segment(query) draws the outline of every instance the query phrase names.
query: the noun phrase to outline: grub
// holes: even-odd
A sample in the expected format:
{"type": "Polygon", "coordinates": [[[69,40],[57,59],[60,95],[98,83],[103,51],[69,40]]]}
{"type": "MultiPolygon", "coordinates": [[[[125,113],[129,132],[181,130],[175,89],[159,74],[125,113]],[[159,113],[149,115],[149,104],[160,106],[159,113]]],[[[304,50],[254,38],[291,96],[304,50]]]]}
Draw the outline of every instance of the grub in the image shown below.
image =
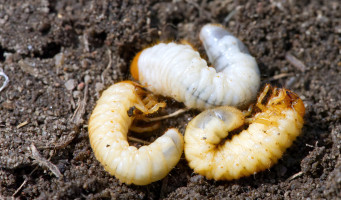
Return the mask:
{"type": "MultiPolygon", "coordinates": [[[[0,198],[10,198],[28,177],[28,181],[16,192],[15,199],[90,199],[95,198],[132,199],[261,199],[341,199],[341,184],[340,137],[341,128],[340,45],[340,32],[341,4],[339,0],[291,1],[272,0],[268,2],[251,0],[173,1],[79,1],[13,0],[0,4],[0,66],[11,81],[0,93],[0,198]],[[199,51],[203,58],[207,57],[198,37],[199,30],[205,23],[218,23],[225,26],[247,46],[259,65],[262,84],[270,83],[277,86],[287,86],[302,98],[306,107],[305,123],[302,134],[274,168],[250,177],[231,182],[219,181],[210,181],[194,173],[183,158],[165,179],[145,187],[127,186],[105,172],[96,159],[90,147],[87,129],[87,120],[103,89],[118,81],[131,79],[128,67],[134,55],[141,50],[161,41],[165,42],[187,40],[199,51]],[[31,143],[36,144],[40,154],[45,158],[49,158],[51,152],[55,152],[51,159],[60,169],[67,183],[47,174],[40,167],[30,176],[35,167],[26,152],[31,143]],[[76,112],[81,119],[78,126],[69,122],[78,106],[78,98],[83,102],[86,78],[89,79],[87,100],[81,112],[76,112]],[[74,79],[79,83],[84,82],[84,87],[70,92],[63,86],[68,79],[74,79]],[[291,61],[285,57],[288,52],[305,65],[304,72],[291,61]],[[108,50],[111,51],[111,66],[105,71],[109,65],[108,50]],[[26,121],[30,123],[17,129],[18,124],[26,121]],[[104,83],[101,77],[104,71],[104,83]],[[313,145],[318,141],[318,146],[313,145]]],[[[158,135],[169,127],[175,127],[184,132],[189,120],[198,115],[198,111],[190,110],[185,113],[162,121],[158,135]]],[[[167,99],[167,113],[183,108],[182,104],[167,99]]],[[[158,137],[142,137],[149,143],[158,137]]],[[[0,88],[6,78],[0,76],[0,88]]]]}

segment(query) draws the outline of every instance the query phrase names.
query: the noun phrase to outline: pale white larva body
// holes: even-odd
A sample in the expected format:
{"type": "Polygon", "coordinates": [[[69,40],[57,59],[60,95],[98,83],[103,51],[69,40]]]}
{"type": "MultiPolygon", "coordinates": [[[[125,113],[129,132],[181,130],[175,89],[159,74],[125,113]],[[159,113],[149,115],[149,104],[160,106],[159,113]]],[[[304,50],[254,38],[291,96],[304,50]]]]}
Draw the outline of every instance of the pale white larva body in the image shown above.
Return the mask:
{"type": "Polygon", "coordinates": [[[248,57],[251,55],[246,47],[239,39],[235,37],[228,31],[222,27],[218,25],[212,24],[208,24],[203,26],[200,32],[199,37],[203,44],[206,51],[208,57],[215,69],[219,72],[229,67],[233,67],[235,65],[241,68],[245,67],[249,67],[253,69],[259,76],[259,70],[256,62],[252,60],[250,64],[250,59],[241,59],[245,56],[248,57]]]}
{"type": "Polygon", "coordinates": [[[236,134],[222,143],[222,140],[227,137],[229,133],[244,124],[244,116],[242,112],[233,107],[225,106],[207,110],[201,113],[197,116],[188,124],[185,134],[185,145],[184,152],[189,165],[195,172],[205,176],[209,179],[222,180],[232,180],[251,175],[269,168],[274,165],[301,132],[303,124],[303,118],[305,110],[302,100],[295,94],[288,90],[282,89],[278,90],[274,89],[273,94],[269,99],[267,104],[263,106],[262,101],[267,91],[266,89],[259,98],[257,105],[261,111],[253,116],[247,129],[236,134]]]}
{"type": "Polygon", "coordinates": [[[205,47],[207,53],[214,67],[208,67],[207,62],[201,58],[198,52],[193,49],[190,45],[171,43],[161,43],[149,48],[145,49],[136,56],[133,61],[131,67],[131,71],[134,78],[138,80],[144,86],[154,93],[171,97],[178,101],[183,102],[190,108],[205,109],[225,105],[241,107],[245,106],[256,98],[260,83],[260,73],[256,61],[248,52],[241,42],[236,38],[230,34],[222,27],[214,25],[207,25],[202,28],[200,37],[205,47]]]}
{"type": "Polygon", "coordinates": [[[134,120],[134,116],[129,116],[127,112],[130,108],[135,107],[144,109],[145,108],[140,97],[139,90],[143,91],[138,85],[128,81],[124,81],[113,85],[104,91],[90,117],[88,129],[90,142],[96,157],[108,172],[116,177],[122,182],[128,184],[145,185],[164,178],[169,172],[178,162],[182,154],[183,148],[183,136],[179,133],[177,129],[169,129],[160,137],[148,146],[143,146],[138,149],[133,146],[129,146],[127,139],[128,130],[134,120]]]}

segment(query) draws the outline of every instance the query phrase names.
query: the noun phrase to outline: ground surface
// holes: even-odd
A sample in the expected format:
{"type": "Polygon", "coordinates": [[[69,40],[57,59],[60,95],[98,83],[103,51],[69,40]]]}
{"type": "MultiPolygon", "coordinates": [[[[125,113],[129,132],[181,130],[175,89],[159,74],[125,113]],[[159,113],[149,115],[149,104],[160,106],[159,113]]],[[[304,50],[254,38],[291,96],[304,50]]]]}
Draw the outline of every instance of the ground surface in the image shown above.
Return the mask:
{"type": "MultiPolygon", "coordinates": [[[[341,71],[341,1],[290,1],[275,0],[262,2],[250,1],[217,0],[200,2],[194,1],[170,1],[161,3],[157,1],[124,1],[120,3],[106,1],[66,0],[59,1],[37,0],[26,1],[16,0],[8,1],[0,0],[0,66],[10,79],[9,84],[0,94],[0,199],[14,197],[21,199],[76,199],[106,198],[119,199],[218,199],[222,198],[243,199],[341,199],[341,71]],[[262,76],[262,84],[268,83],[292,89],[302,98],[306,107],[305,124],[302,134],[277,164],[269,170],[250,177],[228,182],[215,182],[193,173],[183,158],[176,167],[165,179],[143,187],[124,185],[106,172],[95,158],[88,140],[87,121],[101,91],[115,82],[131,78],[127,69],[132,58],[139,50],[158,41],[187,40],[204,53],[198,38],[199,28],[207,22],[221,23],[241,39],[258,61],[262,76]],[[31,144],[35,146],[42,157],[55,165],[63,176],[59,177],[45,166],[37,166],[38,158],[33,156],[31,144]],[[305,65],[297,63],[294,57],[305,65]]],[[[164,126],[177,126],[183,132],[188,121],[198,112],[190,111],[177,118],[166,120],[164,126]]],[[[0,85],[5,80],[1,76],[0,85]]]]}

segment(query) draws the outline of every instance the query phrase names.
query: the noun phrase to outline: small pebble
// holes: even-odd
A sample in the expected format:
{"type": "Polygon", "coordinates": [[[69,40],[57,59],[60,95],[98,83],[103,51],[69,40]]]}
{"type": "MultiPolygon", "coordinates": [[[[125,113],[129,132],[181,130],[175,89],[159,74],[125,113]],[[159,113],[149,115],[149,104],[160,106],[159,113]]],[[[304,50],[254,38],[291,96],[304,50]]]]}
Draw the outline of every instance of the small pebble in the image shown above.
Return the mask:
{"type": "Polygon", "coordinates": [[[77,99],[80,98],[82,93],[79,91],[73,91],[73,98],[77,99]]]}
{"type": "Polygon", "coordinates": [[[55,65],[57,68],[61,67],[64,63],[64,53],[63,52],[56,54],[54,57],[55,61],[55,65]]]}
{"type": "Polygon", "coordinates": [[[84,78],[84,82],[87,83],[89,83],[91,79],[92,78],[88,75],[87,74],[84,78]]]}
{"type": "Polygon", "coordinates": [[[31,86],[33,83],[31,80],[26,80],[26,86],[31,86]]]}
{"type": "Polygon", "coordinates": [[[98,93],[104,89],[104,85],[102,83],[98,82],[95,84],[95,89],[97,93],[98,93]]]}
{"type": "Polygon", "coordinates": [[[86,83],[82,82],[77,85],[77,89],[78,91],[83,90],[83,89],[85,85],[85,84],[86,83]]]}
{"type": "Polygon", "coordinates": [[[66,89],[71,91],[75,88],[77,84],[75,80],[74,79],[70,79],[64,84],[66,88],[66,89]]]}

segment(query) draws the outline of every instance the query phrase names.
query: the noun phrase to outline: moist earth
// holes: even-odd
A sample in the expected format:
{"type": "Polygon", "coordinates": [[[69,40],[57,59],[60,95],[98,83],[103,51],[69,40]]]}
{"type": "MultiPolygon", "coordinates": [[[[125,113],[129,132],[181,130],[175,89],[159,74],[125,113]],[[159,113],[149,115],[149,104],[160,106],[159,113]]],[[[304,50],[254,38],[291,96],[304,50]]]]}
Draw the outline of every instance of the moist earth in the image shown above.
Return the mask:
{"type": "MultiPolygon", "coordinates": [[[[24,199],[212,199],[341,199],[341,72],[341,3],[337,0],[325,1],[321,0],[285,1],[278,0],[264,1],[213,0],[209,1],[111,1],[63,0],[59,1],[37,0],[24,1],[18,0],[0,0],[0,67],[10,80],[8,86],[0,92],[0,199],[15,198],[24,199]],[[262,76],[262,85],[267,83],[292,90],[302,98],[306,107],[305,123],[302,133],[275,166],[263,172],[236,181],[213,181],[194,173],[188,166],[184,157],[166,178],[146,186],[138,186],[122,184],[107,173],[96,159],[90,146],[87,129],[87,123],[92,110],[102,91],[115,82],[132,79],[129,72],[129,64],[137,52],[158,42],[186,40],[206,56],[198,38],[199,29],[206,23],[216,23],[224,25],[245,44],[258,62],[262,76]]],[[[189,120],[200,112],[191,110],[179,116],[162,121],[161,131],[171,126],[179,128],[183,134],[189,120]]],[[[169,112],[182,108],[182,104],[167,99],[169,112]]],[[[152,142],[158,135],[152,134],[147,137],[135,136],[152,142]]],[[[0,76],[0,86],[6,80],[0,76]]]]}

